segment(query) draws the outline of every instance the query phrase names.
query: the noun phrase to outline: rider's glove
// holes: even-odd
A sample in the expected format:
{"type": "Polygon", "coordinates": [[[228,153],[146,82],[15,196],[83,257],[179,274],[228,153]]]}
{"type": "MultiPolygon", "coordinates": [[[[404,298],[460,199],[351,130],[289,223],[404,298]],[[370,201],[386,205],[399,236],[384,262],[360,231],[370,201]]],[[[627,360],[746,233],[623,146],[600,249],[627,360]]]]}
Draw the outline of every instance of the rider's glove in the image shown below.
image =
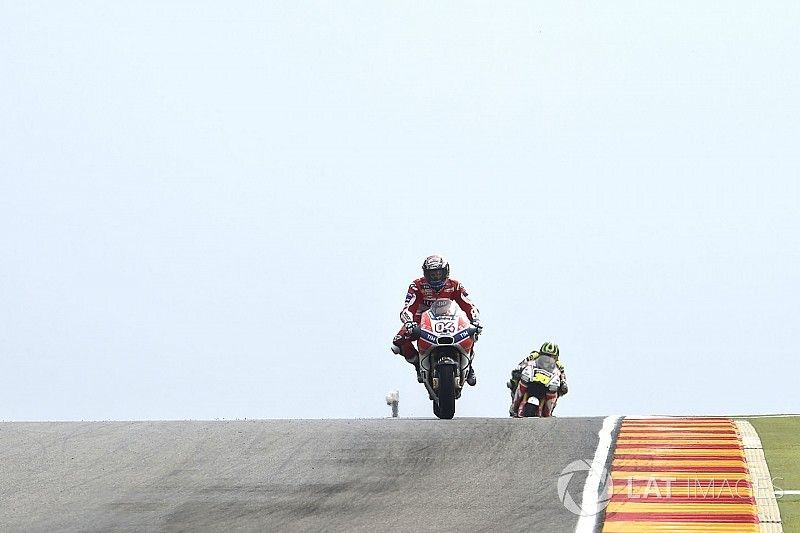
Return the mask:
{"type": "Polygon", "coordinates": [[[474,319],[470,322],[475,329],[475,334],[480,335],[482,332],[483,327],[482,326],[479,319],[474,319]]]}
{"type": "Polygon", "coordinates": [[[405,331],[407,336],[411,338],[418,336],[419,332],[419,324],[413,321],[411,321],[404,324],[405,331]]]}
{"type": "Polygon", "coordinates": [[[559,395],[563,396],[567,394],[568,392],[568,387],[566,383],[561,383],[558,390],[559,395]]]}

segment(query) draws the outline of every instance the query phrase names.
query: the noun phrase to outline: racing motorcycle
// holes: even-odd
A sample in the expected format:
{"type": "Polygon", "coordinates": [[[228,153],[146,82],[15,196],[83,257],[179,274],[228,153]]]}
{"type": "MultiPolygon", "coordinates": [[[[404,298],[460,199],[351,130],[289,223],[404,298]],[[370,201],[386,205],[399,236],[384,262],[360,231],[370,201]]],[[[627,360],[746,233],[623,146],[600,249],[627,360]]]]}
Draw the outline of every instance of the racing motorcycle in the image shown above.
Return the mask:
{"type": "Polygon", "coordinates": [[[524,417],[551,417],[558,398],[558,391],[561,384],[561,373],[554,358],[547,355],[540,355],[539,357],[527,363],[521,374],[519,386],[523,386],[525,391],[520,405],[519,416],[524,417]]]}
{"type": "Polygon", "coordinates": [[[455,401],[461,396],[472,361],[474,344],[478,338],[478,330],[471,323],[466,314],[453,300],[439,299],[433,301],[430,309],[422,315],[416,334],[420,361],[420,372],[425,386],[433,403],[433,414],[441,419],[452,419],[455,413],[455,401]]]}

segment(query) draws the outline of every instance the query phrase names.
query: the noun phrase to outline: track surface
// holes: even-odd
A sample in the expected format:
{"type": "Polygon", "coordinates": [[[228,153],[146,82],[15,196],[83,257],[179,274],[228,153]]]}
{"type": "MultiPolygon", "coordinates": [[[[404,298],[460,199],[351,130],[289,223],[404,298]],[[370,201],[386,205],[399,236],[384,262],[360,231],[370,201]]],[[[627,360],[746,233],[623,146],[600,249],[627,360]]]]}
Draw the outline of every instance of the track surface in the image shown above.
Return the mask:
{"type": "MultiPolygon", "coordinates": [[[[290,420],[209,422],[2,423],[0,427],[0,530],[140,531],[145,530],[294,530],[518,531],[534,525],[540,531],[574,531],[577,518],[560,503],[555,483],[564,466],[575,460],[593,458],[602,418],[559,418],[532,420],[466,418],[449,421],[419,419],[373,420],[290,420]]],[[[579,503],[585,475],[575,474],[568,491],[579,503]]]]}

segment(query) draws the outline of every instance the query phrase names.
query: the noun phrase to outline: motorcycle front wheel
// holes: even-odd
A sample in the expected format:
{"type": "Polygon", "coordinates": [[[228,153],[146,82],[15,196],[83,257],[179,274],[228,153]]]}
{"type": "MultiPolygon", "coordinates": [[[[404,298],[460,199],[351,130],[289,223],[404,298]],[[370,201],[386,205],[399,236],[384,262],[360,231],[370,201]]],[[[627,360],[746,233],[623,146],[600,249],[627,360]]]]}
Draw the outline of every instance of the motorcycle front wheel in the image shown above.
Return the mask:
{"type": "Polygon", "coordinates": [[[456,393],[455,386],[455,367],[452,365],[443,365],[438,367],[439,380],[438,399],[433,402],[434,415],[441,419],[453,419],[455,412],[455,397],[456,393]]]}
{"type": "Polygon", "coordinates": [[[530,403],[526,403],[524,407],[523,417],[538,417],[538,406],[530,403]]]}

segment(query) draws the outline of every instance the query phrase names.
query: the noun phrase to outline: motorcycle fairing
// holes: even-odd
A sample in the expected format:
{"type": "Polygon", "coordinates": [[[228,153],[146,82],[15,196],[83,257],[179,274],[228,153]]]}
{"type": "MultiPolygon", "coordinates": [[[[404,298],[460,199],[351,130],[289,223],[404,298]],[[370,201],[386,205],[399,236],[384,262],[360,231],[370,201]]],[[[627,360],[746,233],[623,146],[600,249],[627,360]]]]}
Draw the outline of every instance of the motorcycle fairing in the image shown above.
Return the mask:
{"type": "Polygon", "coordinates": [[[420,323],[420,335],[417,343],[420,356],[420,371],[423,377],[423,381],[432,400],[437,400],[435,366],[445,364],[454,364],[456,368],[456,396],[460,396],[472,358],[472,350],[474,343],[474,329],[463,311],[453,300],[435,300],[432,304],[430,309],[422,315],[420,323]],[[432,365],[434,359],[437,363],[432,365]]]}

